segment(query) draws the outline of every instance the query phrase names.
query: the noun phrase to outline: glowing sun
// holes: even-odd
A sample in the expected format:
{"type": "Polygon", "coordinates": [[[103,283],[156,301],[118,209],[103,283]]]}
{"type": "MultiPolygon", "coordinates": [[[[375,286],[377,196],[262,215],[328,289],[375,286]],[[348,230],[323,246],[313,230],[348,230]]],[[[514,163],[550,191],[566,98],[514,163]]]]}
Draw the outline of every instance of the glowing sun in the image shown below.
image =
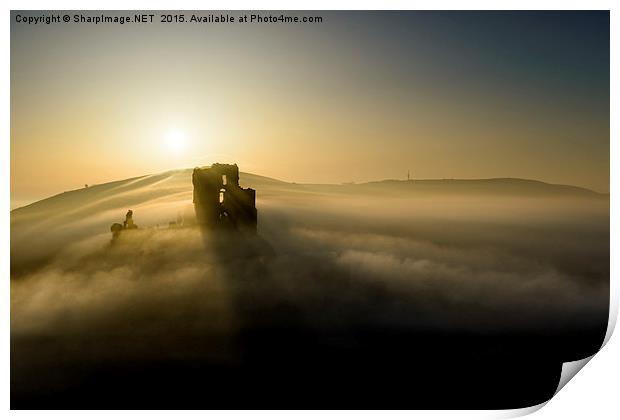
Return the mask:
{"type": "Polygon", "coordinates": [[[164,142],[166,147],[169,152],[179,153],[185,150],[187,141],[185,133],[183,131],[174,129],[167,131],[164,136],[164,142]]]}

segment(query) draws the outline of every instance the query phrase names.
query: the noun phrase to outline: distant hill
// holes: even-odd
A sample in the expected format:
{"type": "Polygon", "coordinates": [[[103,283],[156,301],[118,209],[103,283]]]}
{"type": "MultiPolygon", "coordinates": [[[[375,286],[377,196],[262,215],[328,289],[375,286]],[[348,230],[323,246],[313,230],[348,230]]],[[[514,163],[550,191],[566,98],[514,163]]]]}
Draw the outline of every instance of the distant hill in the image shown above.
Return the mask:
{"type": "MultiPolygon", "coordinates": [[[[401,195],[434,194],[466,195],[479,194],[530,196],[571,196],[593,198],[609,198],[608,194],[602,194],[588,189],[575,186],[545,183],[540,181],[512,178],[468,179],[383,180],[363,183],[331,184],[307,184],[287,182],[254,174],[241,172],[240,183],[243,187],[250,187],[256,189],[259,197],[291,193],[316,193],[401,195]]],[[[95,204],[106,207],[129,206],[164,197],[176,196],[190,198],[192,189],[191,176],[192,169],[168,171],[160,174],[142,176],[119,181],[115,181],[61,193],[10,211],[12,216],[41,216],[41,212],[46,213],[80,208],[86,210],[95,204]]]]}
{"type": "MultiPolygon", "coordinates": [[[[127,209],[132,209],[137,224],[141,227],[164,227],[180,218],[189,224],[195,218],[192,201],[191,169],[182,169],[105,183],[62,193],[11,211],[11,265],[18,265],[22,259],[45,261],[55,250],[80,240],[96,237],[104,241],[109,240],[111,223],[123,221],[127,209]]],[[[374,206],[381,208],[380,200],[421,200],[416,204],[404,206],[433,213],[433,205],[443,212],[448,207],[467,202],[470,207],[485,212],[483,203],[498,202],[502,205],[511,206],[503,200],[510,198],[533,200],[563,198],[604,201],[609,197],[583,188],[520,179],[440,180],[417,180],[413,181],[389,180],[356,184],[306,184],[292,183],[248,173],[240,173],[241,187],[253,187],[257,192],[257,205],[262,226],[267,222],[265,218],[286,207],[301,219],[304,211],[328,211],[326,205],[345,213],[374,206]]]]}
{"type": "Polygon", "coordinates": [[[439,194],[490,194],[536,196],[556,196],[565,195],[604,198],[608,196],[588,189],[569,185],[551,184],[539,181],[515,178],[493,178],[489,179],[428,179],[407,181],[403,180],[386,180],[355,185],[360,191],[372,191],[387,190],[403,192],[439,194]]]}

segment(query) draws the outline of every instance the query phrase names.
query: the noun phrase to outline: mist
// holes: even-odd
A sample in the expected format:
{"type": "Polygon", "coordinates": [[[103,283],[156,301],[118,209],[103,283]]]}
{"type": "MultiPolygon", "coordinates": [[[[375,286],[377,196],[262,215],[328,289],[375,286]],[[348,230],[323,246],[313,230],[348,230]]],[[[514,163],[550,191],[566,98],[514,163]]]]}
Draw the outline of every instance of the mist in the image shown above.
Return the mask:
{"type": "MultiPolygon", "coordinates": [[[[16,214],[12,231],[11,306],[12,368],[22,373],[13,386],[27,388],[40,366],[57,365],[59,359],[81,364],[111,361],[175,360],[224,365],[241,363],[263,346],[260,331],[279,331],[277,344],[299,341],[299,346],[307,346],[306,338],[295,338],[300,330],[322,337],[338,337],[338,346],[352,346],[359,331],[400,331],[413,337],[431,334],[564,335],[572,346],[585,334],[600,335],[606,327],[609,295],[609,204],[606,198],[563,196],[430,195],[382,196],[347,191],[320,191],[290,186],[258,186],[259,237],[221,237],[193,226],[191,196],[181,190],[156,193],[161,184],[157,182],[146,191],[123,192],[125,197],[146,196],[150,199],[131,204],[139,230],[122,235],[114,244],[103,226],[121,218],[128,206],[111,208],[105,203],[121,201],[106,191],[106,199],[90,205],[87,218],[57,214],[19,226],[24,215],[16,214]],[[174,219],[183,220],[182,226],[166,224],[174,219]]],[[[587,342],[588,351],[596,350],[597,342],[587,342]]],[[[73,206],[72,213],[81,215],[82,208],[73,206]]]]}

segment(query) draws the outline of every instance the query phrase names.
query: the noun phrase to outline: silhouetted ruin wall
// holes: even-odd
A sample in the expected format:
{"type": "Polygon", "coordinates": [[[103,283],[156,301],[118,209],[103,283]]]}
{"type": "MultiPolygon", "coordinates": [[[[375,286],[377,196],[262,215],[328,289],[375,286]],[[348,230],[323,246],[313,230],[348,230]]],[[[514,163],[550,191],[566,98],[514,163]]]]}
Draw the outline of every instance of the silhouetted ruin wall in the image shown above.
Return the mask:
{"type": "Polygon", "coordinates": [[[192,175],[193,189],[193,199],[197,222],[202,227],[212,229],[226,229],[246,231],[256,233],[257,227],[257,210],[255,206],[255,190],[248,188],[240,188],[239,183],[239,170],[237,164],[223,164],[215,163],[209,167],[195,168],[192,175]]]}

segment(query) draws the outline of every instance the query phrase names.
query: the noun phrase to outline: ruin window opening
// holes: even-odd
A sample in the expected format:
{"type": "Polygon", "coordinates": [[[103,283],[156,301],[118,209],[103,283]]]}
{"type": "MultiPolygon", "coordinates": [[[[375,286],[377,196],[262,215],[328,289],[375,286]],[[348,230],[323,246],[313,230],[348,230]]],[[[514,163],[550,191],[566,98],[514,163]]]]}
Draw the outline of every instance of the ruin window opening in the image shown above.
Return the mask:
{"type": "Polygon", "coordinates": [[[219,198],[219,203],[223,203],[224,201],[224,195],[225,191],[224,189],[220,189],[219,198]]]}
{"type": "Polygon", "coordinates": [[[222,176],[222,185],[226,186],[227,184],[227,177],[224,173],[222,176]]]}

